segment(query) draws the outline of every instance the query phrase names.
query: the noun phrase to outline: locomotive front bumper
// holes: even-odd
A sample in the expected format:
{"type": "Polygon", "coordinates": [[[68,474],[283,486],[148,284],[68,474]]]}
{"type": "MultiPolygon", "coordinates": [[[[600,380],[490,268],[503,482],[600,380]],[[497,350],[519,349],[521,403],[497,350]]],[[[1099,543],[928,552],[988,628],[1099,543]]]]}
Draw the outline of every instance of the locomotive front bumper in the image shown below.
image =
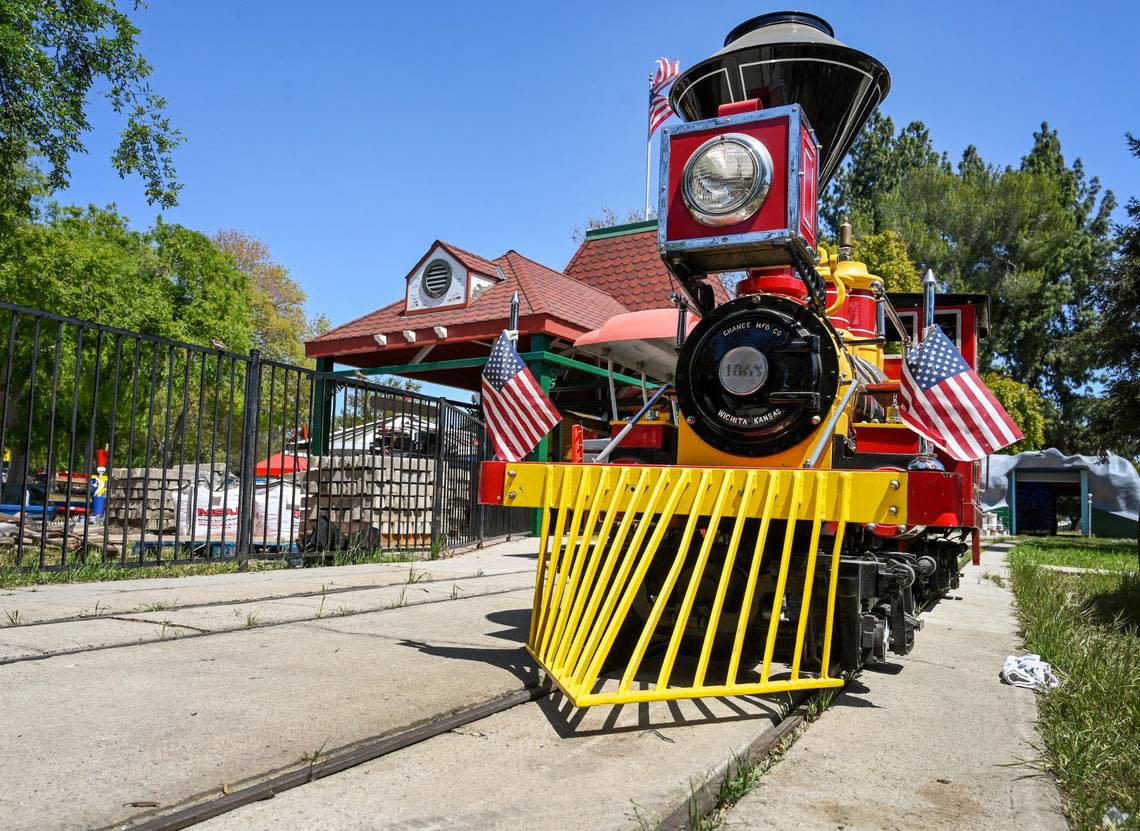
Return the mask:
{"type": "Polygon", "coordinates": [[[842,678],[830,676],[833,625],[840,551],[847,524],[960,526],[963,478],[944,472],[729,468],[485,462],[481,470],[480,501],[484,504],[542,509],[541,542],[527,649],[574,705],[583,706],[710,696],[764,694],[841,686],[842,678]],[[741,665],[746,638],[762,636],[763,656],[756,668],[741,665]],[[815,672],[801,667],[806,638],[822,644],[815,672]],[[772,665],[777,636],[792,645],[790,667],[772,665]],[[823,634],[807,632],[812,603],[824,603],[823,634]],[[763,565],[774,577],[773,585],[757,586],[763,559],[771,560],[777,547],[779,559],[763,565]],[[730,644],[726,660],[713,661],[714,644],[730,644]],[[781,542],[766,546],[773,521],[781,542]],[[646,578],[651,570],[657,576],[650,592],[646,578]],[[689,659],[678,661],[685,641],[689,659]]]}

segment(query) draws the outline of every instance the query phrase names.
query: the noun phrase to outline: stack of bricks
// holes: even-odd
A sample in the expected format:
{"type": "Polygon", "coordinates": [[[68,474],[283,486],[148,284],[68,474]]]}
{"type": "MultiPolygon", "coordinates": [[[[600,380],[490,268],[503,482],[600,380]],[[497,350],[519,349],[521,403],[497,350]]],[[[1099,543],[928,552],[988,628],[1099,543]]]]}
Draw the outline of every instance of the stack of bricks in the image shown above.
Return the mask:
{"type": "MultiPolygon", "coordinates": [[[[113,527],[121,528],[125,526],[128,531],[150,533],[173,532],[177,529],[182,500],[190,498],[188,488],[193,484],[196,472],[195,465],[191,463],[169,469],[157,468],[113,468],[109,478],[105,521],[113,527]]],[[[208,477],[212,466],[200,464],[197,469],[198,477],[208,477]]],[[[217,465],[220,471],[224,465],[217,465]]]]}
{"type": "Polygon", "coordinates": [[[316,533],[318,518],[323,518],[338,532],[351,540],[367,540],[370,544],[385,547],[425,547],[430,545],[437,464],[433,458],[354,453],[312,457],[305,475],[305,536],[316,533]]]}

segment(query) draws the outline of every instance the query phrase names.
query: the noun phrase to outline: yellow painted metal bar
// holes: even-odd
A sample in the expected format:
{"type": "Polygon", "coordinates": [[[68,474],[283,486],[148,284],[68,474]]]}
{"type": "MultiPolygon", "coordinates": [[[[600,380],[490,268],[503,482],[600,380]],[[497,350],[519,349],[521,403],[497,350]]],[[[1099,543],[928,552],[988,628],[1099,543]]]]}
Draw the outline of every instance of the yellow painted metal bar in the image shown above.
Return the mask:
{"type": "Polygon", "coordinates": [[[599,474],[596,478],[590,474],[585,475],[582,489],[588,491],[587,501],[590,505],[590,511],[579,537],[577,550],[573,557],[573,563],[569,572],[567,585],[560,602],[553,629],[552,646],[555,654],[562,640],[578,598],[586,594],[581,583],[581,578],[593,539],[593,534],[604,499],[606,478],[614,469],[606,467],[596,468],[599,474]]]}
{"type": "Polygon", "coordinates": [[[727,685],[731,686],[735,684],[750,612],[772,513],[778,479],[777,472],[771,469],[768,473],[765,489],[764,508],[747,580],[739,619],[727,674],[727,685]]]}
{"type": "Polygon", "coordinates": [[[577,485],[577,497],[570,515],[567,542],[563,550],[550,610],[554,617],[546,617],[547,624],[542,633],[540,651],[545,654],[559,618],[564,611],[563,598],[566,593],[570,568],[573,561],[587,498],[591,495],[590,479],[597,468],[583,467],[577,485]]]}
{"type": "Polygon", "coordinates": [[[802,493],[803,473],[795,470],[792,477],[791,509],[784,515],[788,517],[769,626],[761,671],[761,683],[768,681],[786,585],[795,530],[795,521],[792,517],[797,515],[802,493]]]}
{"type": "MultiPolygon", "coordinates": [[[[618,689],[624,691],[629,689],[642,661],[683,565],[699,516],[691,514],[688,519],[671,567],[654,603],[625,670],[618,689]]],[[[701,473],[701,478],[697,487],[698,494],[708,487],[711,473],[708,469],[701,473]]],[[[648,549],[645,565],[641,575],[642,578],[657,548],[657,544],[651,544],[648,549]]],[[[655,531],[654,542],[659,544],[659,536],[655,531]]],[[[661,521],[657,530],[662,530],[665,523],[661,521]]]]}
{"type": "MultiPolygon", "coordinates": [[[[823,471],[544,465],[540,476],[512,476],[512,487],[528,491],[541,487],[544,510],[528,651],[577,707],[714,696],[778,693],[840,686],[842,681],[829,675],[839,563],[845,531],[866,480],[860,471],[823,471]],[[760,621],[750,621],[772,517],[786,521],[758,682],[737,683],[745,640],[760,621]],[[685,518],[678,547],[668,547],[669,568],[619,679],[599,684],[600,673],[630,615],[673,520],[685,518]],[[725,683],[706,686],[706,677],[736,565],[745,526],[754,517],[760,518],[725,683]],[[693,680],[673,688],[670,682],[717,538],[731,510],[733,525],[718,576],[693,680]],[[821,672],[801,675],[824,522],[837,522],[827,589],[821,672]],[[804,555],[805,573],[789,678],[770,678],[793,557],[804,555]],[[690,570],[653,688],[634,690],[634,682],[686,567],[690,570]],[[797,518],[812,522],[807,551],[794,550],[797,518]],[[691,552],[695,533],[708,520],[699,549],[691,552]],[[699,507],[697,512],[682,511],[684,505],[699,507]],[[549,516],[557,504],[557,521],[549,516]]],[[[897,483],[890,491],[905,490],[897,483]]]]}
{"type": "Polygon", "coordinates": [[[541,612],[532,645],[537,649],[538,644],[550,613],[552,596],[555,582],[554,578],[561,554],[565,521],[569,512],[571,495],[573,491],[573,484],[577,478],[574,474],[574,468],[562,467],[560,471],[562,475],[558,514],[552,538],[551,556],[546,569],[538,575],[544,581],[541,605],[541,612]]]}
{"type": "Polygon", "coordinates": [[[806,630],[810,612],[811,596],[817,557],[817,550],[823,519],[822,517],[825,493],[827,486],[827,476],[823,473],[816,473],[813,499],[816,506],[816,515],[813,523],[807,555],[803,589],[791,669],[791,679],[798,680],[806,630]]]}
{"type": "Polygon", "coordinates": [[[618,468],[617,482],[613,483],[608,471],[603,474],[599,487],[599,492],[595,505],[595,511],[600,506],[605,505],[605,516],[584,574],[581,578],[580,589],[576,592],[574,604],[568,623],[555,649],[552,668],[558,672],[565,670],[564,662],[567,658],[567,653],[574,641],[582,623],[582,612],[589,599],[600,597],[600,592],[596,590],[591,591],[602,557],[597,549],[607,541],[618,513],[609,509],[614,494],[623,490],[627,486],[631,467],[618,468]]]}
{"type": "MultiPolygon", "coordinates": [[[[691,471],[683,471],[675,481],[675,485],[659,517],[653,533],[622,596],[618,609],[609,623],[602,643],[592,661],[584,682],[591,687],[598,677],[602,663],[608,655],[621,625],[625,621],[634,598],[642,583],[659,545],[675,512],[681,497],[688,489],[693,475],[691,471]]],[[[642,527],[647,527],[649,523],[645,521],[642,527]]]]}
{"type": "MultiPolygon", "coordinates": [[[[613,610],[624,600],[626,582],[638,559],[642,544],[648,532],[650,522],[640,521],[609,590],[598,619],[606,625],[594,627],[582,653],[585,671],[577,680],[589,690],[598,675],[600,667],[611,647],[617,632],[617,628],[624,619],[624,612],[616,615],[613,610]]],[[[654,514],[669,481],[668,477],[662,476],[657,478],[649,499],[649,511],[643,516],[647,519],[654,514]]],[[[629,511],[628,516],[633,517],[634,513],[629,511]]]]}
{"type": "Polygon", "coordinates": [[[745,510],[755,491],[757,472],[750,469],[745,478],[745,483],[740,492],[740,498],[738,509],[713,603],[707,628],[692,686],[699,687],[703,685],[723,610],[723,606],[746,518],[745,510]]]}
{"type": "MultiPolygon", "coordinates": [[[[579,675],[591,650],[583,647],[594,628],[598,619],[596,615],[604,597],[608,598],[612,595],[616,604],[618,580],[611,585],[610,580],[622,551],[622,547],[635,518],[634,512],[625,512],[615,537],[608,547],[598,580],[599,591],[592,592],[578,631],[571,646],[571,655],[577,656],[572,672],[573,677],[580,683],[579,675]],[[605,592],[601,591],[601,587],[608,587],[605,592]]],[[[637,483],[634,488],[637,492],[648,488],[648,474],[646,469],[642,467],[637,483]]],[[[610,610],[613,606],[606,606],[606,614],[610,610]]],[[[614,516],[616,512],[610,511],[609,516],[614,516]]]]}
{"type": "MultiPolygon", "coordinates": [[[[841,550],[846,528],[846,519],[842,511],[837,525],[831,559],[831,569],[828,596],[828,612],[826,618],[823,642],[821,678],[830,678],[830,661],[833,632],[834,612],[841,550]]],[[[839,473],[839,488],[841,492],[841,505],[845,507],[850,504],[851,475],[847,473],[839,473]]]]}
{"type": "Polygon", "coordinates": [[[580,696],[568,694],[575,706],[617,705],[662,700],[673,700],[719,696],[765,695],[769,694],[838,687],[843,686],[843,679],[837,678],[826,679],[804,678],[796,681],[780,680],[761,683],[753,683],[699,687],[673,687],[661,690],[657,689],[632,690],[622,693],[616,691],[593,693],[580,696]]]}
{"type": "Polygon", "coordinates": [[[551,466],[547,464],[545,476],[545,496],[540,533],[540,547],[537,568],[528,643],[534,643],[539,615],[539,604],[544,578],[545,565],[547,560],[550,541],[550,513],[554,500],[554,486],[556,477],[551,466]]]}
{"type": "MultiPolygon", "coordinates": [[[[907,473],[899,471],[850,471],[853,485],[847,518],[849,522],[894,524],[907,524],[907,473]]],[[[515,474],[503,505],[517,507],[546,507],[544,481],[548,465],[521,462],[508,465],[508,471],[515,474]]],[[[792,515],[789,497],[793,476],[804,473],[795,469],[774,470],[778,479],[778,494],[774,509],[778,517],[809,521],[814,518],[815,506],[808,502],[801,503],[792,515]]],[[[677,514],[687,515],[695,512],[705,516],[711,515],[716,499],[715,492],[698,497],[688,492],[677,506],[677,514]]],[[[611,508],[620,512],[628,510],[645,511],[645,495],[638,499],[627,493],[620,496],[611,508]]],[[[824,511],[824,520],[837,521],[841,509],[837,490],[833,488],[827,499],[824,511]]],[[[702,470],[741,470],[731,468],[664,467],[652,469],[652,474],[676,477],[686,470],[698,473],[702,470]]],[[[762,497],[758,493],[746,510],[747,517],[763,516],[762,497]]],[[[555,464],[554,469],[576,470],[588,466],[555,464]]],[[[833,476],[838,473],[830,470],[827,474],[833,476]]]]}
{"type": "Polygon", "coordinates": [[[727,503],[733,486],[732,472],[726,471],[722,475],[716,506],[706,528],[704,540],[691,573],[689,581],[660,670],[657,685],[660,690],[667,687],[704,571],[727,503]]]}

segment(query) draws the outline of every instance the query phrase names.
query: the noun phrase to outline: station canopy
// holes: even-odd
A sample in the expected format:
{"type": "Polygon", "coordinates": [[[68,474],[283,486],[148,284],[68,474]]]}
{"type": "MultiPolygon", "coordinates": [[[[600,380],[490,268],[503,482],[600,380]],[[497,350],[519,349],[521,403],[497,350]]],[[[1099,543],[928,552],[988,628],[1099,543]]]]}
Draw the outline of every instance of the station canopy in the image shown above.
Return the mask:
{"type": "MultiPolygon", "coordinates": [[[[588,408],[591,401],[604,402],[606,358],[596,350],[576,349],[574,342],[629,313],[657,309],[677,317],[669,296],[679,288],[657,254],[656,220],[590,231],[562,272],[512,250],[491,259],[437,239],[403,279],[404,296],[306,342],[306,355],[328,370],[335,365],[353,367],[370,374],[392,374],[473,391],[479,390],[481,370],[497,336],[508,326],[512,295],[518,293],[520,308],[518,349],[527,364],[543,366],[553,380],[552,395],[556,404],[588,408]]],[[[643,373],[652,380],[667,380],[668,367],[660,362],[669,355],[655,354],[653,362],[632,352],[614,361],[619,383],[637,386],[643,373]]],[[[714,278],[713,289],[719,303],[729,298],[722,285],[714,278]]]]}

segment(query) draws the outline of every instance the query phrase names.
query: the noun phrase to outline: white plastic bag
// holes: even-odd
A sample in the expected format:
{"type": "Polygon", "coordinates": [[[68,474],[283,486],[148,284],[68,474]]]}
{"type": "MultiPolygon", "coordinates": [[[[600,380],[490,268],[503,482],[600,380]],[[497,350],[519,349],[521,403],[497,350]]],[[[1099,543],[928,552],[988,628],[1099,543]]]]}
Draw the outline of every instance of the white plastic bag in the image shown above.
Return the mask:
{"type": "Polygon", "coordinates": [[[264,536],[265,543],[292,543],[301,535],[303,518],[301,488],[288,482],[275,481],[257,488],[254,495],[254,520],[252,532],[254,539],[260,540],[264,536]]]}
{"type": "Polygon", "coordinates": [[[211,542],[217,541],[236,542],[240,501],[240,490],[239,486],[213,491],[203,485],[198,486],[185,488],[180,494],[179,533],[186,541],[204,542],[208,536],[211,542]]]}
{"type": "Polygon", "coordinates": [[[1042,661],[1040,655],[1030,654],[1022,656],[1008,656],[1005,661],[1000,673],[1001,681],[1014,686],[1042,690],[1055,688],[1060,685],[1060,680],[1053,672],[1049,663],[1042,661]]]}

